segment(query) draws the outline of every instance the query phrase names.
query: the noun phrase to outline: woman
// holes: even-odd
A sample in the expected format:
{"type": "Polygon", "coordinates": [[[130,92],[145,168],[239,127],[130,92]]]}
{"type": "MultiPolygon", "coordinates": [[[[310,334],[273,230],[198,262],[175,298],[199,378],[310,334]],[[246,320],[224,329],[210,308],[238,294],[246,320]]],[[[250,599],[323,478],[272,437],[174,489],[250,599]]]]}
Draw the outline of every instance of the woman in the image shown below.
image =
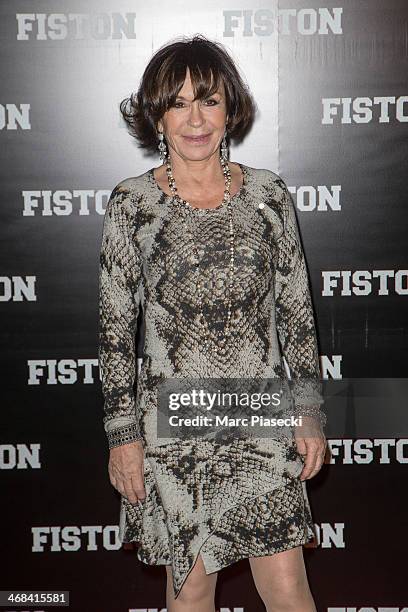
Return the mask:
{"type": "Polygon", "coordinates": [[[110,447],[109,471],[111,483],[121,494],[120,537],[122,542],[138,542],[137,558],[148,564],[167,565],[167,607],[170,612],[213,612],[217,570],[248,557],[258,592],[268,610],[315,611],[306,576],[301,545],[313,539],[313,524],[304,481],[318,473],[324,459],[326,442],[321,425],[324,421],[321,395],[303,390],[296,396],[294,409],[312,428],[312,436],[296,425],[289,436],[250,439],[164,439],[157,434],[157,389],[163,378],[285,379],[284,356],[293,379],[320,379],[314,320],[305,263],[291,197],[283,180],[270,170],[259,169],[227,160],[227,138],[241,139],[254,119],[255,105],[230,56],[221,45],[198,36],[163,46],[152,58],[144,72],[138,93],[123,101],[120,109],[142,148],[159,151],[163,164],[138,176],[122,180],[112,192],[105,214],[100,261],[100,337],[99,356],[105,405],[104,424],[110,447]],[[136,372],[135,335],[140,306],[145,320],[144,357],[135,397],[133,387],[136,372]]]}

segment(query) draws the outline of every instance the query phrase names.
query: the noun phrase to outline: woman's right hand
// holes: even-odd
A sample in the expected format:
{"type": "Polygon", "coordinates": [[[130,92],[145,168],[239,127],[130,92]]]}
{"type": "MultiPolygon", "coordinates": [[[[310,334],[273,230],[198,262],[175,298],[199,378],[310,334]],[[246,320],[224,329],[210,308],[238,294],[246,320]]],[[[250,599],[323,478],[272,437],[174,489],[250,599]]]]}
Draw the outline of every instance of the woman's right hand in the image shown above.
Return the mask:
{"type": "Polygon", "coordinates": [[[111,484],[118,490],[121,495],[128,499],[129,503],[136,504],[139,500],[143,502],[146,496],[144,484],[144,453],[142,441],[138,441],[140,440],[114,447],[110,449],[110,455],[108,469],[111,484]]]}

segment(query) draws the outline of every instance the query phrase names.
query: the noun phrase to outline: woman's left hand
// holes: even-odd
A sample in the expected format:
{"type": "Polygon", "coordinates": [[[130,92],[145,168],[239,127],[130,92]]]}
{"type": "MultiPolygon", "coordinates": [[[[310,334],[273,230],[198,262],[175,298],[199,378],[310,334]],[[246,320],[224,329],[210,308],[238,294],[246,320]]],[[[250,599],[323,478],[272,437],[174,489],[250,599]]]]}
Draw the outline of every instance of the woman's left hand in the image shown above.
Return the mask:
{"type": "Polygon", "coordinates": [[[309,416],[302,416],[302,426],[294,426],[294,435],[298,451],[304,458],[304,466],[300,476],[300,480],[310,479],[318,473],[324,462],[327,445],[327,441],[319,421],[309,416]]]}

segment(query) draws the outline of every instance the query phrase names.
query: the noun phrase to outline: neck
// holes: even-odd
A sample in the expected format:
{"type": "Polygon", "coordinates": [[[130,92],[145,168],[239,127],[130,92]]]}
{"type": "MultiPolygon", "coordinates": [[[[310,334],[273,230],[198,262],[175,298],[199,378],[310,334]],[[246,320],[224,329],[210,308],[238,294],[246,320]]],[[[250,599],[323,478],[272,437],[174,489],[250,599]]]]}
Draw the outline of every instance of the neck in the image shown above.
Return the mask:
{"type": "Polygon", "coordinates": [[[223,168],[221,164],[219,151],[215,151],[211,156],[201,160],[188,160],[172,152],[170,154],[170,162],[174,179],[178,185],[182,185],[193,189],[208,188],[208,186],[218,182],[224,182],[223,168]]]}

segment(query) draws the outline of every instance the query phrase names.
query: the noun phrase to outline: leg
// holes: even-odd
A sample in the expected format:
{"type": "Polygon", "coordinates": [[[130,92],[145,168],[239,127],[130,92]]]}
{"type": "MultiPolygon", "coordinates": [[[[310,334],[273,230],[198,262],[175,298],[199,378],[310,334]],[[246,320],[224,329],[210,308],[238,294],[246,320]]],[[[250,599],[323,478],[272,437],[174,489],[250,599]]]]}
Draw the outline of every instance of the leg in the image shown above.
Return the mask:
{"type": "Polygon", "coordinates": [[[166,598],[167,612],[207,612],[215,612],[215,606],[214,601],[216,584],[218,573],[216,572],[206,575],[204,565],[200,554],[187,577],[177,598],[175,600],[172,578],[172,570],[170,565],[166,565],[167,577],[166,598]]]}
{"type": "Polygon", "coordinates": [[[254,582],[258,592],[266,607],[267,612],[317,612],[310,590],[305,569],[302,546],[298,546],[291,549],[263,557],[250,557],[249,560],[254,582]]]}

